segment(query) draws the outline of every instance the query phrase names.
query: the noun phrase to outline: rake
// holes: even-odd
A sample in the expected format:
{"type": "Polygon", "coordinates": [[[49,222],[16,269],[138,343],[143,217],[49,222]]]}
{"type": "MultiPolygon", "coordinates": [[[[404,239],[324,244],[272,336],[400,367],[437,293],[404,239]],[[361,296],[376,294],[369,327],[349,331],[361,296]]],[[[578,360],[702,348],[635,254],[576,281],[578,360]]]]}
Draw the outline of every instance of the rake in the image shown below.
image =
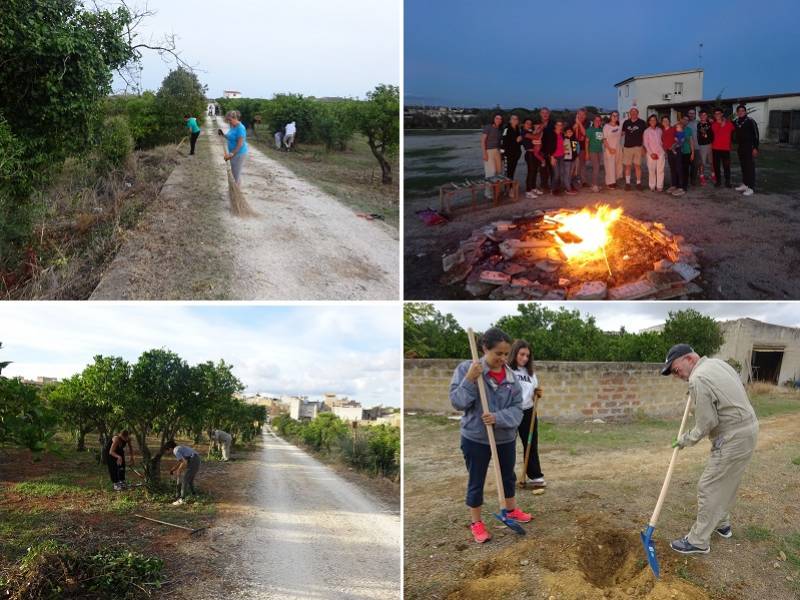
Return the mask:
{"type": "MultiPolygon", "coordinates": [[[[492,462],[494,472],[499,504],[500,508],[498,513],[493,513],[496,518],[519,535],[525,535],[526,533],[519,523],[507,516],[508,510],[505,506],[504,490],[503,486],[494,433],[494,426],[486,424],[486,428],[491,450],[492,462]]],[[[490,413],[482,374],[477,381],[482,408],[484,414],[490,413]]],[[[467,331],[473,361],[479,360],[477,347],[473,331],[470,327],[467,331]]]]}
{"type": "MultiPolygon", "coordinates": [[[[232,212],[236,215],[242,217],[252,217],[257,214],[250,206],[245,198],[241,189],[235,180],[232,172],[232,168],[229,161],[225,161],[228,182],[229,194],[229,198],[232,212]]],[[[227,152],[223,144],[223,158],[227,152]]]]}
{"type": "MultiPolygon", "coordinates": [[[[654,511],[646,529],[640,533],[641,539],[647,556],[648,562],[654,574],[658,578],[660,575],[660,568],[656,555],[652,535],[658,521],[671,479],[678,453],[681,448],[675,447],[671,458],[666,476],[654,511]]],[[[678,440],[682,435],[686,424],[691,402],[691,396],[688,396],[686,405],[678,434],[678,440]]]]}

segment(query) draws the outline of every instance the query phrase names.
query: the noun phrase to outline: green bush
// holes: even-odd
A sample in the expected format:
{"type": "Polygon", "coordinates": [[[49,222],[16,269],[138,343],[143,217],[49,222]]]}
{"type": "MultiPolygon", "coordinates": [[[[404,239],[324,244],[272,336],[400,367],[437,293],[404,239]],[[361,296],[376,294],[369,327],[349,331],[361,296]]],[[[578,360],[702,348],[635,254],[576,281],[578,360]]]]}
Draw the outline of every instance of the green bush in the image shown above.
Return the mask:
{"type": "Polygon", "coordinates": [[[105,174],[124,165],[133,152],[134,142],[127,118],[121,115],[107,118],[100,133],[95,151],[96,169],[99,174],[105,174]]]}
{"type": "Polygon", "coordinates": [[[136,149],[148,149],[158,145],[163,136],[160,130],[160,122],[157,111],[155,94],[151,92],[145,92],[140,95],[125,95],[109,97],[106,101],[105,112],[108,116],[122,115],[127,118],[136,149]]]}

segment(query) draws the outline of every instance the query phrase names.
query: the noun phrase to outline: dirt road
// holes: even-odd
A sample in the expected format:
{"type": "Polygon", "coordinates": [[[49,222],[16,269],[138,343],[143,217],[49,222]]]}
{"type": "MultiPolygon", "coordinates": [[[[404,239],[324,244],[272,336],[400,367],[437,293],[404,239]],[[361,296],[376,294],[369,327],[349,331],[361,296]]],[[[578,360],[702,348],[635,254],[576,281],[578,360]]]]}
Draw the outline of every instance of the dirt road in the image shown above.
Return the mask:
{"type": "Polygon", "coordinates": [[[286,600],[314,599],[395,600],[400,597],[400,552],[401,530],[399,514],[371,497],[298,448],[267,432],[249,473],[254,481],[209,531],[204,540],[185,549],[188,559],[194,560],[205,555],[223,564],[218,577],[202,577],[187,587],[181,586],[180,597],[195,600],[213,599],[286,600]]]}
{"type": "Polygon", "coordinates": [[[149,210],[102,277],[90,299],[225,299],[248,300],[394,300],[399,295],[399,243],[388,226],[376,221],[365,221],[333,198],[250,145],[242,176],[242,188],[251,207],[259,214],[254,218],[239,218],[230,213],[223,149],[214,121],[208,118],[198,142],[196,156],[184,156],[163,188],[160,199],[149,210]]]}

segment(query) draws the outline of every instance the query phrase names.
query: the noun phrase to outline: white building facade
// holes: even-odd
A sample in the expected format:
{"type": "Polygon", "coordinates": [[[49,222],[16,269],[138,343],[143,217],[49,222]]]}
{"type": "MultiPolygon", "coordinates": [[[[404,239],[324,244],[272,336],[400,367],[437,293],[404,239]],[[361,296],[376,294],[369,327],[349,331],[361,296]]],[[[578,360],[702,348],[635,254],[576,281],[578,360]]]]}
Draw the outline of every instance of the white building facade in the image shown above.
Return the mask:
{"type": "Polygon", "coordinates": [[[237,98],[241,98],[242,96],[241,92],[240,91],[232,90],[224,90],[223,95],[224,98],[228,98],[230,99],[237,98]]]}
{"type": "Polygon", "coordinates": [[[659,74],[635,76],[616,83],[618,107],[621,121],[627,119],[630,109],[635,106],[638,108],[640,118],[646,119],[650,111],[650,106],[684,102],[703,98],[703,69],[698,69],[683,71],[677,71],[659,74]]]}

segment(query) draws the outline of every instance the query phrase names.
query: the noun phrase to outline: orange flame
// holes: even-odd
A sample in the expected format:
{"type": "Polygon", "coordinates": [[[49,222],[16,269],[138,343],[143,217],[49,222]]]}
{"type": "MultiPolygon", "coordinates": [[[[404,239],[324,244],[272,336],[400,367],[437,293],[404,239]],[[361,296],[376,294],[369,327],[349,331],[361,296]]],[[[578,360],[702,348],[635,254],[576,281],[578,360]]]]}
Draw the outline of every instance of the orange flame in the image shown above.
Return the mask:
{"type": "Polygon", "coordinates": [[[585,208],[576,213],[558,213],[550,218],[562,225],[555,232],[555,237],[561,250],[568,260],[586,262],[603,258],[604,249],[610,238],[609,230],[612,224],[617,221],[624,211],[620,208],[613,209],[609,206],[604,204],[597,206],[595,210],[585,208]],[[560,234],[565,234],[563,240],[560,234]],[[579,240],[574,240],[576,235],[579,240]]]}

